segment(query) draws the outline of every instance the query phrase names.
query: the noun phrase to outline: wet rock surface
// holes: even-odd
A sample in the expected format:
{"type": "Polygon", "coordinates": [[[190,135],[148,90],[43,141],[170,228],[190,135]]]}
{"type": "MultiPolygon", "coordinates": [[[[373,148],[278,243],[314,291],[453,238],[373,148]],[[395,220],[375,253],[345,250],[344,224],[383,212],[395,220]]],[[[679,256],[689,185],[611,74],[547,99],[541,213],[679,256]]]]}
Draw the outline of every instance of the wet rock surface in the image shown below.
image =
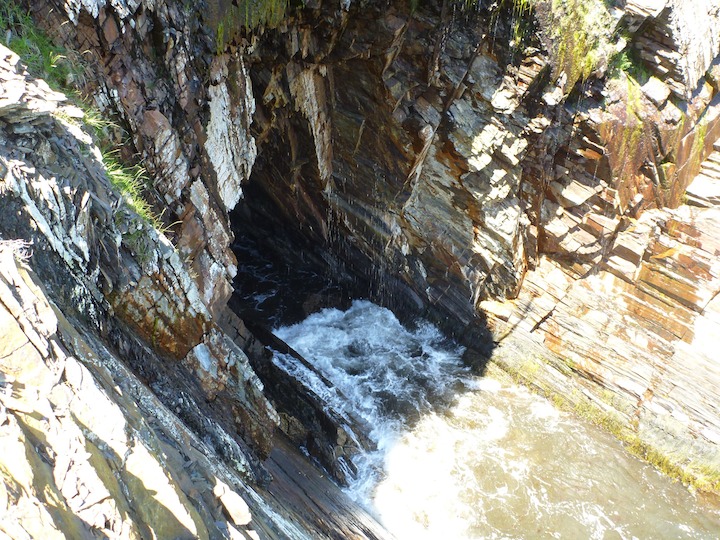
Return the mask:
{"type": "Polygon", "coordinates": [[[0,529],[12,538],[334,538],[351,533],[366,538],[388,538],[375,521],[353,503],[321,472],[285,442],[275,441],[270,458],[264,464],[274,480],[266,490],[247,483],[246,474],[218,457],[217,449],[191,431],[176,410],[170,409],[122,363],[121,356],[96,338],[78,331],[80,325],[65,318],[57,307],[48,300],[36,277],[20,259],[27,245],[0,241],[0,366],[2,370],[0,401],[0,468],[3,518],[0,529]],[[318,522],[318,515],[334,516],[331,522],[318,522]]]}
{"type": "MultiPolygon", "coordinates": [[[[2,531],[13,538],[288,538],[331,537],[346,524],[361,518],[366,537],[384,538],[383,530],[308,461],[302,470],[318,474],[318,492],[338,520],[332,527],[315,518],[318,508],[298,503],[300,486],[282,476],[296,476],[299,457],[287,456],[275,446],[275,428],[280,421],[246,355],[219,326],[188,267],[169,240],[135,212],[108,179],[99,151],[62,96],[28,75],[18,57],[0,45],[0,193],[0,407],[2,531]],[[283,482],[285,498],[274,498],[259,486],[283,482]],[[265,460],[273,451],[274,459],[294,463],[271,473],[265,460]]],[[[227,329],[236,333],[243,323],[235,317],[227,329]]]]}
{"type": "MultiPolygon", "coordinates": [[[[30,267],[56,307],[64,351],[104,381],[99,365],[131,381],[129,394],[145,403],[141,418],[168,411],[163,444],[212,472],[208,454],[225,470],[221,485],[206,471],[200,489],[169,476],[160,482],[176,520],[190,536],[286,536],[381,535],[350,503],[338,502],[340,520],[324,522],[328,498],[314,506],[289,493],[304,486],[288,479],[299,465],[275,432],[279,426],[295,444],[305,444],[338,478],[345,440],[302,386],[275,369],[267,352],[231,306],[239,255],[254,260],[251,251],[232,252],[233,236],[252,236],[287,267],[333,278],[341,294],[303,298],[299,312],[346,301],[346,291],[375,298],[407,317],[424,314],[472,347],[468,356],[481,369],[495,348],[495,362],[546,392],[569,396],[572,403],[589,403],[611,416],[627,441],[631,435],[707,488],[717,490],[718,448],[716,299],[718,290],[715,140],[719,139],[718,8],[716,1],[700,2],[694,12],[684,2],[589,2],[585,11],[543,0],[527,10],[481,1],[469,14],[437,1],[413,10],[381,2],[313,2],[289,12],[278,24],[249,29],[232,17],[236,7],[223,0],[189,6],[179,2],[60,2],[28,1],[35,19],[60,43],[87,56],[93,77],[86,90],[130,135],[124,153],[139,153],[154,181],[148,193],[168,229],[163,234],[138,217],[106,179],[97,147],[72,119],[80,117],[62,96],[27,74],[16,56],[0,47],[0,233],[3,239],[32,241],[30,267]],[[233,492],[242,494],[254,518],[251,524],[233,492]],[[595,26],[576,13],[592,13],[595,26]]],[[[56,514],[45,516],[37,490],[26,505],[52,530],[93,531],[55,478],[56,514]]],[[[146,534],[158,516],[126,511],[120,498],[105,509],[113,534],[146,534]]],[[[5,424],[19,442],[30,433],[12,422],[5,424]]],[[[145,449],[154,448],[153,436],[138,428],[145,449]]],[[[37,362],[50,366],[58,357],[41,352],[37,362]]],[[[337,492],[313,479],[311,492],[337,492]]],[[[7,341],[21,347],[25,338],[14,331],[7,341]]],[[[112,384],[101,391],[116,405],[112,384]]],[[[51,339],[53,328],[37,333],[51,339]]]]}

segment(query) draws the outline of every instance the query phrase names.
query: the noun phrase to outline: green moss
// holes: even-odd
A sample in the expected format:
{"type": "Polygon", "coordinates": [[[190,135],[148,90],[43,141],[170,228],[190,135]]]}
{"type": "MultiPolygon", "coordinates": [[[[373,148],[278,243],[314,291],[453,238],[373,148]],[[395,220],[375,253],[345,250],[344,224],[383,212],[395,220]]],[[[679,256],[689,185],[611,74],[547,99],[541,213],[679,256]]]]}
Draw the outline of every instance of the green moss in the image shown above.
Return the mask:
{"type": "Polygon", "coordinates": [[[623,441],[628,449],[634,454],[648,462],[666,475],[702,491],[720,493],[720,471],[706,465],[699,464],[690,458],[675,457],[674,459],[642,442],[637,436],[630,436],[623,441]]]}
{"type": "Polygon", "coordinates": [[[225,30],[225,21],[221,21],[218,26],[216,37],[216,50],[217,54],[221,54],[224,47],[226,43],[225,30]]]}
{"type": "Polygon", "coordinates": [[[520,372],[525,376],[529,377],[533,377],[539,372],[541,365],[536,360],[532,359],[528,359],[520,366],[520,372]]]}
{"type": "Polygon", "coordinates": [[[710,492],[720,493],[720,471],[707,466],[691,463],[688,468],[694,473],[695,479],[690,483],[699,489],[710,492]]]}
{"type": "Polygon", "coordinates": [[[633,116],[640,119],[643,105],[642,98],[642,91],[637,82],[631,77],[627,77],[627,97],[626,108],[628,117],[633,116]]]}
{"type": "Polygon", "coordinates": [[[629,436],[630,431],[625,425],[620,415],[613,410],[607,410],[600,407],[578,391],[574,391],[570,411],[598,426],[622,440],[629,436]]]}
{"type": "Polygon", "coordinates": [[[699,167],[704,157],[705,144],[708,130],[708,123],[706,118],[704,115],[699,121],[695,128],[695,134],[691,151],[690,164],[694,167],[699,167]]]}
{"type": "Polygon", "coordinates": [[[569,408],[569,404],[565,398],[559,394],[555,393],[550,398],[556,408],[563,410],[567,410],[569,408]]]}
{"type": "Polygon", "coordinates": [[[289,4],[289,0],[239,0],[237,10],[245,27],[250,28],[255,28],[262,25],[263,26],[276,27],[285,17],[289,4]]]}
{"type": "Polygon", "coordinates": [[[260,27],[276,27],[285,19],[291,0],[240,0],[227,7],[217,26],[216,33],[216,48],[218,53],[222,52],[230,40],[248,30],[260,27]]]}
{"type": "Polygon", "coordinates": [[[552,41],[555,45],[555,65],[554,76],[559,78],[561,71],[567,75],[566,88],[571,89],[577,81],[587,79],[605,59],[609,59],[613,54],[615,49],[614,38],[612,34],[613,20],[605,3],[601,0],[551,0],[551,15],[549,23],[552,41]]]}
{"type": "Polygon", "coordinates": [[[604,134],[608,156],[613,173],[618,179],[619,186],[640,168],[646,157],[649,146],[648,136],[644,120],[644,103],[641,90],[637,82],[632,78],[622,73],[619,79],[612,82],[618,86],[618,90],[622,90],[623,78],[626,85],[624,95],[624,112],[621,105],[612,107],[616,119],[606,127],[604,134]]]}

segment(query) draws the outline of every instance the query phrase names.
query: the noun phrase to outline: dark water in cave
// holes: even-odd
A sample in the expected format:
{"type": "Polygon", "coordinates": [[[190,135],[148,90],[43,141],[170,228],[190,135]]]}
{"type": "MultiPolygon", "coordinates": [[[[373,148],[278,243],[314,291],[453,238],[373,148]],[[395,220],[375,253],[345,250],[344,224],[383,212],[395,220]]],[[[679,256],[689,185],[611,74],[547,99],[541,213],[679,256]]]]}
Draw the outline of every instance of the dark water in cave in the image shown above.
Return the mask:
{"type": "Polygon", "coordinates": [[[268,327],[297,322],[321,308],[331,306],[349,307],[351,301],[349,295],[343,287],[332,282],[324,272],[318,270],[311,264],[304,265],[301,260],[293,264],[286,264],[275,259],[255,241],[249,238],[241,238],[232,246],[238,261],[238,274],[234,283],[235,292],[231,301],[234,311],[268,327]]]}

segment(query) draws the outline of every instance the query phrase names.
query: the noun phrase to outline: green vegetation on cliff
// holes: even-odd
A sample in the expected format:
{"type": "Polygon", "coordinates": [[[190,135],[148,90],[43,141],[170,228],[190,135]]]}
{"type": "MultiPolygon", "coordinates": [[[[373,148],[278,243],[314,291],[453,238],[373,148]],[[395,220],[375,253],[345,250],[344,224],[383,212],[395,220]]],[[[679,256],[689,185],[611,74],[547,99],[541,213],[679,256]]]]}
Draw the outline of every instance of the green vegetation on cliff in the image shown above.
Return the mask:
{"type": "Polygon", "coordinates": [[[6,46],[20,56],[32,76],[43,79],[55,90],[64,90],[82,79],[84,72],[80,59],[63,48],[54,45],[48,36],[36,27],[28,11],[13,0],[0,0],[0,28],[6,46]]]}
{"type": "MultiPolygon", "coordinates": [[[[550,5],[550,14],[547,25],[554,48],[555,64],[555,76],[559,77],[562,71],[567,75],[566,88],[570,89],[579,80],[587,79],[602,65],[607,64],[616,51],[613,37],[614,23],[605,0],[551,0],[550,5]]],[[[530,0],[518,0],[525,3],[530,0]]]]}
{"type": "Polygon", "coordinates": [[[510,8],[514,19],[512,39],[516,41],[523,37],[520,31],[522,21],[532,16],[537,18],[541,32],[541,38],[550,55],[553,68],[553,79],[558,80],[565,74],[565,88],[568,93],[577,82],[588,78],[597,72],[605,69],[618,50],[618,40],[615,34],[615,22],[609,10],[610,4],[609,0],[505,0],[500,4],[510,8]]]}
{"type": "Polygon", "coordinates": [[[228,3],[221,0],[212,0],[211,9],[217,10],[216,29],[216,47],[219,54],[235,36],[247,30],[265,26],[272,28],[278,26],[284,19],[290,4],[290,0],[239,0],[228,3]]]}
{"type": "Polygon", "coordinates": [[[139,165],[127,165],[118,160],[118,151],[108,151],[103,153],[103,161],[108,178],[116,189],[122,193],[126,203],[144,220],[156,229],[163,230],[163,225],[159,217],[154,211],[143,195],[150,181],[144,168],[139,165]]]}
{"type": "MultiPolygon", "coordinates": [[[[126,164],[120,159],[118,150],[109,134],[110,129],[119,127],[112,122],[88,100],[82,98],[79,89],[85,78],[85,65],[78,55],[54,44],[48,36],[36,27],[29,12],[13,0],[0,0],[0,28],[3,32],[8,47],[19,55],[31,76],[45,80],[52,89],[64,93],[70,97],[70,101],[82,111],[81,123],[92,132],[97,143],[103,151],[102,159],[108,178],[115,188],[122,194],[125,201],[141,218],[156,228],[161,228],[162,222],[143,195],[148,182],[144,169],[139,164],[126,164]]],[[[55,115],[64,122],[77,123],[79,119],[66,116],[62,112],[55,115]]]]}

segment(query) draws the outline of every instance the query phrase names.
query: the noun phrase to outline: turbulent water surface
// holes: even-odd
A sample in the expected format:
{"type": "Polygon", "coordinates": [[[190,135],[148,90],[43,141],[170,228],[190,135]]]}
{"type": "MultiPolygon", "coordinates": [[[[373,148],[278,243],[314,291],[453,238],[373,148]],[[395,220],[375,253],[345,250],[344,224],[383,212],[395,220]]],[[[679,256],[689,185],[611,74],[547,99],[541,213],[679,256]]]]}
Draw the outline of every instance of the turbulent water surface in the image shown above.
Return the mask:
{"type": "Polygon", "coordinates": [[[432,325],[420,324],[414,331],[403,328],[391,312],[365,301],[356,301],[347,312],[327,308],[299,324],[276,330],[276,334],[310,360],[334,388],[287,356],[278,355],[275,361],[307,383],[341,415],[361,415],[372,428],[369,434],[379,449],[362,457],[357,478],[349,489],[352,495],[364,502],[399,539],[537,538],[720,538],[720,514],[680,484],[672,481],[625,451],[615,439],[600,430],[554,408],[547,400],[511,383],[473,376],[461,363],[462,349],[443,337],[432,325]]]}

